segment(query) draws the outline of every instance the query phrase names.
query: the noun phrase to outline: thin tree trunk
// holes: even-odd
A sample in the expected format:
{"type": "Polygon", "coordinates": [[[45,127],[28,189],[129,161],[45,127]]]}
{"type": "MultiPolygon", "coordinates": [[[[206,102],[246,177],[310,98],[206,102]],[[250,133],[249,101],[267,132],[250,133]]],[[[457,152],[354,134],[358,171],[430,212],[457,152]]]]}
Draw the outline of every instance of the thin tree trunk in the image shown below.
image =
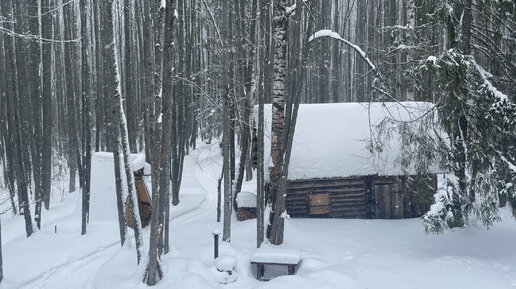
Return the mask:
{"type": "MultiPolygon", "coordinates": [[[[16,183],[18,191],[18,200],[20,209],[20,213],[24,215],[26,235],[28,237],[32,236],[33,231],[31,213],[29,203],[27,180],[24,165],[25,165],[22,146],[24,143],[21,135],[23,131],[21,123],[20,106],[21,108],[21,99],[18,78],[19,78],[18,67],[16,64],[17,53],[16,44],[16,38],[11,36],[9,56],[8,57],[12,75],[11,77],[12,81],[11,88],[12,89],[10,103],[11,101],[11,115],[9,124],[13,139],[12,143],[14,147],[14,162],[16,173],[16,183]]],[[[16,23],[14,19],[14,2],[11,0],[11,19],[12,23],[16,23]]],[[[14,31],[14,24],[12,24],[13,29],[14,31]]]]}
{"type": "Polygon", "coordinates": [[[161,181],[163,165],[167,160],[162,159],[161,151],[163,146],[162,129],[163,112],[159,109],[162,105],[161,98],[163,91],[163,81],[162,77],[163,69],[163,60],[162,56],[163,52],[163,30],[166,7],[156,7],[157,11],[157,18],[155,24],[155,31],[156,35],[155,42],[155,74],[154,101],[153,103],[155,114],[158,110],[160,114],[151,118],[151,131],[154,136],[153,143],[155,147],[152,154],[153,158],[152,164],[153,184],[153,188],[152,195],[153,205],[151,217],[151,222],[149,246],[149,259],[144,279],[145,283],[150,286],[155,285],[159,280],[159,256],[158,251],[160,240],[160,232],[163,228],[161,222],[163,218],[160,207],[162,204],[161,194],[165,188],[161,188],[161,184],[166,185],[166,183],[161,181]]]}
{"type": "Polygon", "coordinates": [[[223,139],[222,144],[223,166],[224,199],[224,209],[223,232],[223,241],[230,242],[231,234],[232,195],[232,188],[231,183],[232,179],[231,154],[231,140],[234,140],[231,135],[233,134],[231,127],[232,123],[231,118],[231,112],[232,108],[230,96],[231,92],[230,84],[233,76],[232,69],[232,65],[230,61],[231,57],[231,49],[228,44],[229,42],[231,31],[231,6],[229,2],[225,2],[225,26],[223,39],[226,43],[222,44],[225,78],[223,83],[224,87],[223,98],[223,139]]]}
{"type": "MultiPolygon", "coordinates": [[[[75,83],[73,65],[74,52],[72,43],[67,42],[65,45],[65,74],[66,82],[68,86],[66,99],[67,113],[66,117],[67,121],[68,135],[68,164],[70,173],[69,188],[70,193],[76,190],[77,157],[76,156],[77,150],[76,135],[77,133],[75,129],[75,101],[76,97],[75,92],[75,83]]],[[[65,37],[68,39],[74,39],[73,30],[73,13],[72,4],[64,6],[65,37]]]]}
{"type": "MultiPolygon", "coordinates": [[[[15,175],[14,168],[15,164],[14,159],[14,145],[12,139],[12,134],[7,133],[9,126],[10,128],[11,110],[12,104],[11,97],[14,92],[12,78],[13,78],[14,70],[12,74],[2,73],[0,76],[4,85],[3,89],[5,89],[1,96],[2,98],[2,120],[6,120],[1,123],[4,148],[5,152],[4,164],[4,179],[6,182],[14,215],[19,214],[15,200],[16,193],[15,186],[15,175]]],[[[0,56],[2,57],[0,69],[4,71],[11,67],[11,60],[9,57],[11,46],[9,42],[10,37],[3,33],[0,37],[0,56]]],[[[9,2],[5,1],[0,4],[0,14],[4,11],[9,11],[8,6],[9,2]]],[[[0,152],[0,153],[4,153],[4,151],[0,152]]]]}
{"type": "MultiPolygon", "coordinates": [[[[51,183],[52,138],[52,103],[51,99],[52,95],[51,70],[51,48],[50,43],[43,43],[41,47],[42,82],[42,126],[41,163],[41,176],[42,194],[44,205],[46,210],[49,210],[50,203],[51,183]]],[[[42,7],[41,26],[42,31],[41,36],[46,39],[52,38],[51,34],[52,28],[51,29],[52,15],[49,10],[51,6],[50,1],[45,0],[42,7]]]]}
{"type": "Polygon", "coordinates": [[[162,126],[162,133],[161,156],[162,162],[160,180],[160,194],[161,198],[160,211],[164,221],[163,228],[164,226],[163,250],[166,255],[169,251],[169,221],[170,200],[169,202],[170,188],[171,150],[171,139],[170,137],[173,124],[173,103],[174,99],[173,92],[173,73],[174,75],[173,58],[174,38],[173,38],[176,4],[176,0],[170,0],[166,1],[165,18],[164,53],[163,58],[163,71],[164,77],[162,95],[163,95],[162,106],[163,121],[162,126]]]}
{"type": "Polygon", "coordinates": [[[229,84],[227,84],[226,91],[224,95],[223,102],[224,109],[223,110],[223,127],[224,127],[222,148],[223,156],[223,170],[224,192],[224,211],[223,234],[223,241],[230,242],[231,232],[231,224],[232,202],[232,194],[231,192],[232,188],[231,184],[230,161],[230,142],[231,138],[230,136],[231,132],[230,125],[231,122],[230,117],[230,105],[229,92],[230,94],[229,84]]]}
{"type": "MultiPolygon", "coordinates": [[[[127,223],[125,211],[125,206],[124,202],[125,198],[123,192],[122,185],[121,170],[122,162],[120,154],[120,147],[121,145],[119,137],[120,133],[115,121],[114,120],[112,127],[114,134],[113,155],[114,163],[115,181],[117,204],[117,208],[119,225],[120,239],[121,246],[123,246],[126,240],[127,236],[127,223]]],[[[114,111],[112,115],[117,115],[114,111]]]]}
{"type": "MultiPolygon", "coordinates": [[[[257,200],[256,204],[257,208],[257,248],[260,247],[264,240],[264,232],[265,228],[264,223],[264,209],[265,205],[264,184],[264,166],[263,162],[264,160],[263,156],[264,146],[264,94],[265,90],[264,83],[264,72],[260,64],[262,51],[261,44],[262,34],[259,28],[256,31],[256,54],[255,58],[256,64],[255,70],[256,76],[257,94],[258,112],[257,135],[258,133],[257,154],[257,200]]],[[[267,18],[262,15],[261,18],[262,23],[267,18]]]]}
{"type": "MultiPolygon", "coordinates": [[[[121,146],[120,135],[120,129],[118,112],[119,103],[116,96],[110,100],[106,98],[106,102],[111,104],[111,109],[109,115],[109,128],[111,132],[111,136],[114,165],[115,183],[117,203],[117,208],[119,225],[120,241],[122,247],[127,239],[127,223],[125,209],[125,201],[127,197],[124,195],[121,172],[122,172],[122,158],[120,150],[121,146]]],[[[113,24],[114,26],[113,15],[113,0],[106,2],[104,24],[103,31],[103,42],[105,46],[105,51],[104,66],[112,70],[104,73],[106,79],[104,83],[106,87],[105,91],[110,94],[117,94],[118,87],[117,71],[112,71],[116,64],[116,55],[115,51],[116,47],[114,39],[113,24]]],[[[109,97],[109,95],[104,96],[109,97]]]]}
{"type": "MultiPolygon", "coordinates": [[[[34,191],[35,199],[35,219],[38,229],[41,229],[41,214],[43,194],[42,191],[42,167],[41,163],[42,159],[42,117],[41,111],[42,95],[42,80],[41,82],[43,60],[42,45],[42,40],[30,42],[31,58],[30,56],[31,68],[31,83],[32,112],[38,112],[29,115],[33,130],[33,134],[30,135],[31,143],[31,153],[33,177],[35,187],[34,191]]],[[[38,4],[30,7],[31,14],[37,15],[29,24],[31,32],[35,35],[39,35],[40,39],[42,37],[41,16],[41,1],[37,1],[38,4]]]]}
{"type": "Polygon", "coordinates": [[[225,168],[223,164],[220,177],[218,180],[217,187],[217,222],[220,222],[221,220],[221,208],[222,196],[221,191],[222,181],[224,176],[225,168]]]}
{"type": "Polygon", "coordinates": [[[82,91],[82,147],[80,161],[80,171],[82,171],[81,181],[82,197],[82,224],[81,233],[82,235],[86,234],[86,226],[89,221],[90,184],[91,162],[91,119],[90,104],[92,95],[91,94],[91,72],[89,63],[90,61],[90,38],[88,21],[90,17],[89,12],[90,5],[89,0],[81,0],[81,23],[82,49],[81,54],[82,66],[82,79],[81,83],[82,91]]]}

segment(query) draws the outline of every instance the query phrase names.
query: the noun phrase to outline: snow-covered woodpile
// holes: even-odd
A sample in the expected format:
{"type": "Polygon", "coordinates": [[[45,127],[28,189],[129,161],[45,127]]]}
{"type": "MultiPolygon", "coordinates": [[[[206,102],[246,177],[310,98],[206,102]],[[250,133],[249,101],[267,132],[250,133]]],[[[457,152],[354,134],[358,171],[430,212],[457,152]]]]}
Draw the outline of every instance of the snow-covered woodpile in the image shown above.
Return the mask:
{"type": "Polygon", "coordinates": [[[256,218],[256,194],[251,192],[244,192],[244,191],[237,194],[236,200],[238,208],[238,220],[242,221],[250,219],[256,218]]]}
{"type": "MultiPolygon", "coordinates": [[[[393,129],[390,137],[386,139],[382,151],[373,153],[368,148],[370,137],[377,137],[372,134],[374,127],[387,117],[398,121],[409,121],[418,118],[428,112],[433,104],[421,102],[404,102],[402,103],[359,103],[323,104],[304,104],[300,105],[289,168],[286,205],[287,213],[293,217],[371,218],[407,218],[420,216],[429,209],[436,186],[436,175],[432,174],[423,178],[416,176],[414,167],[402,168],[397,161],[400,150],[400,135],[393,129]]],[[[270,151],[270,138],[265,136],[265,152],[270,151]]],[[[265,120],[270,120],[270,105],[265,107],[265,120]]],[[[265,154],[265,168],[271,163],[270,156],[265,154]]],[[[270,121],[264,125],[266,133],[270,135],[270,121]]]]}

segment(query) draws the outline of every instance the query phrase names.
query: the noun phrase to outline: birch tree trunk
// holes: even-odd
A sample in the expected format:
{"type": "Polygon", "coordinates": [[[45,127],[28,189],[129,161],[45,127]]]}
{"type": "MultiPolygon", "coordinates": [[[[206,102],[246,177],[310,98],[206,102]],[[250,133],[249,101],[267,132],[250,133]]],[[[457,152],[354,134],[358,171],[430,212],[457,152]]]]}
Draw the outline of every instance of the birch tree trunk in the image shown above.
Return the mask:
{"type": "Polygon", "coordinates": [[[271,207],[270,218],[267,230],[267,235],[270,242],[276,245],[282,244],[283,240],[284,226],[284,219],[283,214],[285,210],[285,204],[284,200],[285,196],[281,194],[280,187],[281,178],[286,176],[281,175],[283,163],[284,130],[285,116],[285,104],[286,88],[285,84],[286,78],[286,59],[287,33],[288,18],[286,13],[287,1],[286,0],[275,1],[273,13],[275,47],[274,48],[274,75],[273,88],[272,111],[271,153],[273,166],[270,170],[270,205],[271,207]]]}

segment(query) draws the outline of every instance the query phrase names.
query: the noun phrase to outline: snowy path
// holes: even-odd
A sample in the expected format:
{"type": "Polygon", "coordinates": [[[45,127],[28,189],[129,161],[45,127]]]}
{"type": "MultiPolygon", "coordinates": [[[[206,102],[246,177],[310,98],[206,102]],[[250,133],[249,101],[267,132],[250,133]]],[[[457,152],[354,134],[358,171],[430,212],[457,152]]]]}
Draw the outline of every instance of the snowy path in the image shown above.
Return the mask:
{"type": "MultiPolygon", "coordinates": [[[[17,288],[22,289],[52,289],[61,288],[71,289],[75,288],[88,289],[94,289],[94,278],[103,265],[110,261],[121,249],[119,243],[119,239],[115,239],[106,246],[99,247],[94,251],[79,257],[73,257],[69,260],[47,270],[41,275],[18,284],[17,288]]],[[[215,194],[208,192],[200,181],[200,177],[207,179],[212,179],[195,164],[188,156],[185,161],[182,184],[180,205],[176,207],[171,207],[171,232],[181,226],[187,225],[200,219],[213,216],[216,208],[216,201],[215,194]]],[[[148,247],[148,237],[149,231],[147,227],[144,231],[144,240],[148,247]]],[[[130,238],[134,238],[132,234],[130,238]]]]}
{"type": "Polygon", "coordinates": [[[119,243],[117,241],[114,245],[97,251],[92,254],[57,266],[46,272],[40,277],[30,281],[26,284],[18,288],[23,289],[54,289],[58,287],[61,288],[81,288],[86,289],[93,288],[92,281],[94,276],[90,273],[96,273],[102,265],[116,254],[119,243]]]}

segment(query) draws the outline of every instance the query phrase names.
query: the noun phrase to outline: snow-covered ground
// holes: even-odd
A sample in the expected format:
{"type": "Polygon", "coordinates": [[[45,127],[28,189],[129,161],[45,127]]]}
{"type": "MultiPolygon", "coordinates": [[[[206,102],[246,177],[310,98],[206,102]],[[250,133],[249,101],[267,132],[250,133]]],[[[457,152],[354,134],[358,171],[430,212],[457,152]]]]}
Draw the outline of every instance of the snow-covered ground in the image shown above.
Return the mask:
{"type": "MultiPolygon", "coordinates": [[[[372,289],[455,288],[516,288],[516,223],[507,211],[502,213],[503,221],[488,230],[474,223],[468,228],[450,231],[443,235],[424,235],[420,219],[391,220],[290,219],[286,221],[284,249],[296,249],[302,253],[302,261],[296,275],[279,277],[268,282],[255,281],[255,273],[249,262],[255,247],[255,220],[238,222],[234,216],[231,243],[221,243],[220,254],[236,258],[239,279],[234,283],[225,285],[218,283],[225,277],[214,268],[212,231],[223,228],[216,221],[216,182],[220,172],[221,159],[217,144],[202,147],[186,157],[182,184],[180,205],[171,209],[171,253],[163,257],[164,279],[154,288],[367,288],[372,289]]],[[[68,194],[62,202],[60,195],[53,200],[50,211],[43,213],[43,229],[25,239],[23,218],[2,214],[2,233],[4,265],[4,277],[0,289],[18,288],[22,289],[127,288],[147,288],[140,281],[142,268],[136,265],[136,254],[133,246],[120,247],[112,175],[112,165],[105,159],[96,163],[94,174],[96,191],[92,193],[92,217],[86,236],[80,236],[80,195],[76,193],[68,194]]],[[[147,227],[144,231],[147,246],[149,232],[147,227]]],[[[252,189],[253,184],[246,184],[246,189],[252,189]]]]}

